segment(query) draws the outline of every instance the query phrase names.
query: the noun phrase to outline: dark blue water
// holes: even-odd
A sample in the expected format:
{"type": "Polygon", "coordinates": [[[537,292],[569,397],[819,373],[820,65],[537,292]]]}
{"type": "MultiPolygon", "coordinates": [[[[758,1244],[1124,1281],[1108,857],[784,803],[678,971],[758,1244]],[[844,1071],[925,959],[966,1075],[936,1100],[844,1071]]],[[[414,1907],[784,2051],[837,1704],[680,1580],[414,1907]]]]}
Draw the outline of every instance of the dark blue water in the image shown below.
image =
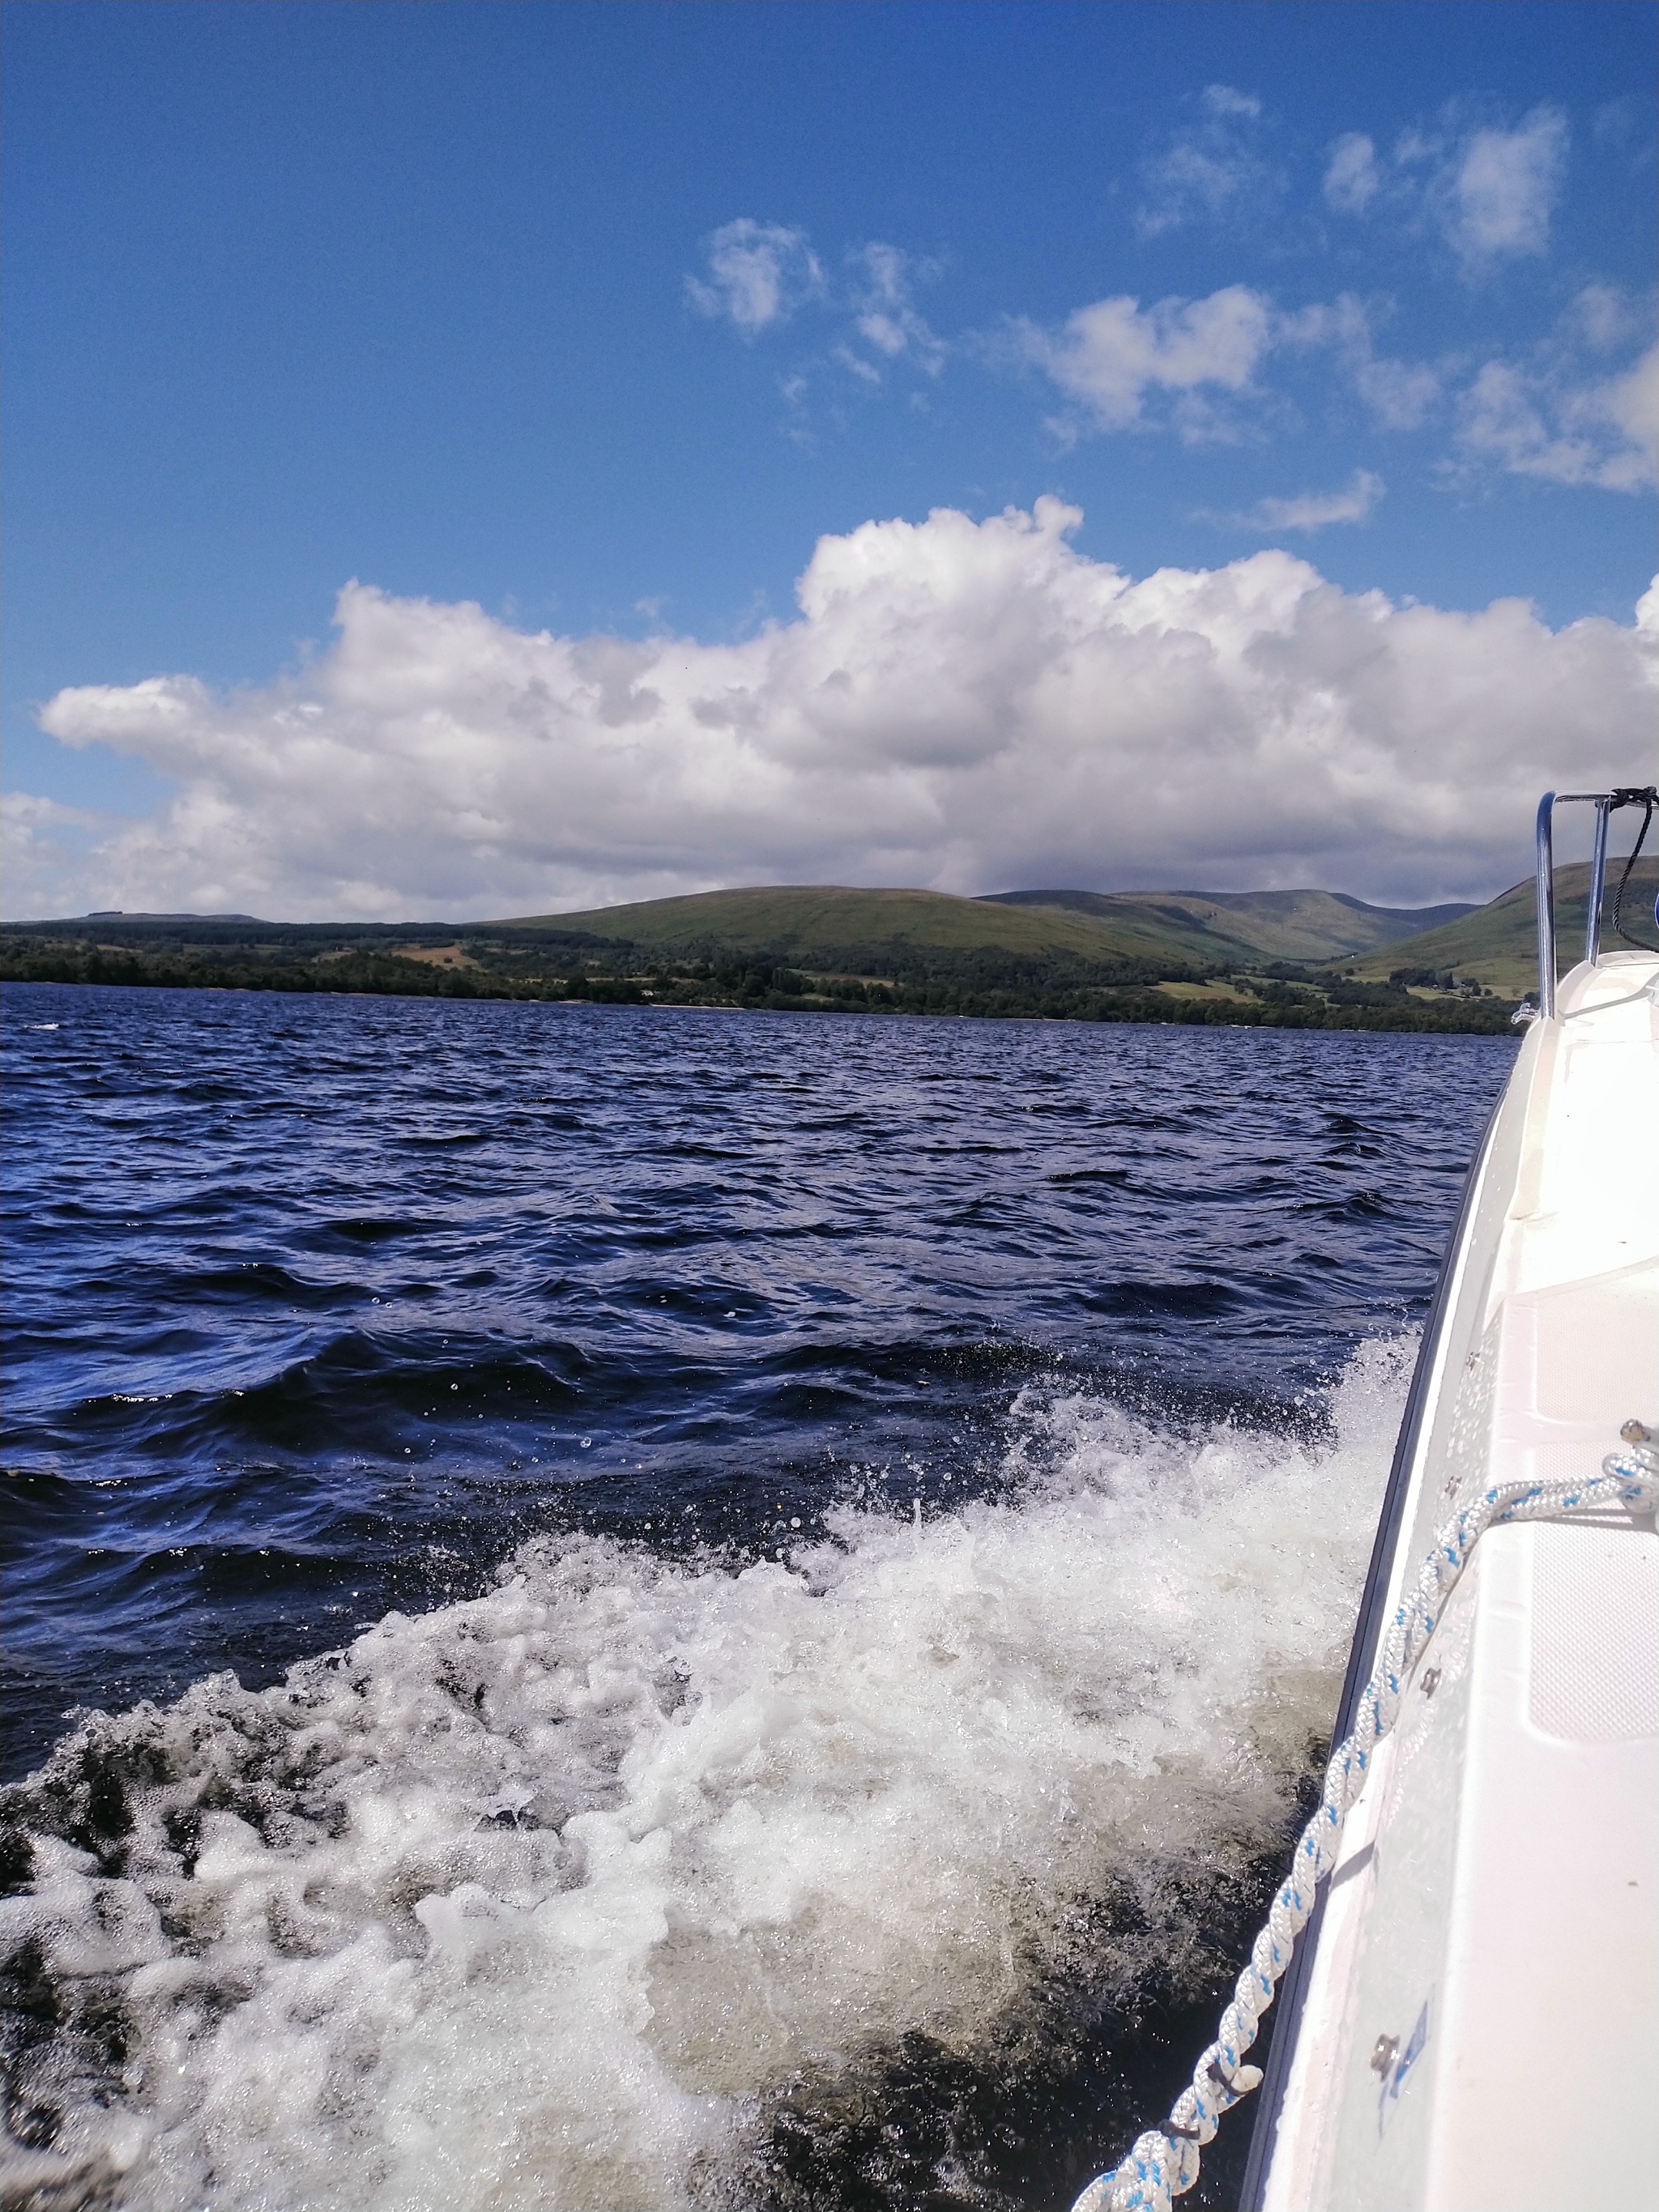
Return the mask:
{"type": "MultiPolygon", "coordinates": [[[[526,1586],[586,1668],[623,1664],[591,1622],[596,1573],[689,1683],[587,1763],[604,1809],[672,1723],[763,1694],[773,1659],[734,1684],[720,1670],[770,1635],[740,1609],[793,1570],[878,1655],[957,1540],[1012,1545],[994,1596],[1034,1620],[1048,1597],[1009,1590],[1022,1572],[1058,1583],[1070,1555],[1052,1515],[1115,1514],[1103,1562],[1187,1528],[1193,1483],[1297,1524],[1285,1483],[1332,1484],[1351,1407],[1370,1390],[1381,1409],[1355,1463],[1382,1460],[1401,1370],[1361,1370],[1423,1313],[1468,1164],[1513,1054],[1493,1039],[837,1018],[8,986],[5,994],[7,1771],[37,1767],[77,1708],[158,1707],[156,1718],[86,1723],[22,1818],[125,1883],[198,1884],[190,1855],[134,1873],[143,1788],[204,1790],[206,1730],[245,1765],[285,1672],[398,1613],[396,1680],[412,1681],[410,1638],[451,1632],[518,1650],[495,1591],[526,1586]],[[117,1814],[99,1814],[84,1774],[119,1766],[117,1814]]],[[[650,2121],[691,2145],[658,2172],[628,2130],[558,2203],[1047,2203],[1094,2151],[1062,2113],[1044,2150],[999,2151],[966,1998],[924,1993],[845,2045],[806,2026],[737,2083],[677,2045],[661,2063],[726,2115],[705,2141],[683,2116],[650,2121]],[[911,2164],[859,2133],[875,2078],[915,2118],[911,2164]]],[[[216,2203],[304,2203],[316,2183],[201,2148],[146,2086],[110,2090],[112,2059],[61,2056],[18,2140],[37,2159],[115,2158],[84,2113],[128,2099],[153,2134],[116,2201],[181,2204],[216,2172],[216,2203]]],[[[1125,1925],[1121,1870],[1056,1880],[1042,1928],[1125,1925]]],[[[1307,1665],[1333,1668],[1372,1507],[1365,1474],[1307,1665]]],[[[807,1833],[835,1770],[792,1753],[789,1819],[807,1833]]],[[[1073,1626],[1054,1622],[1014,1671],[1077,1678],[1073,1626]]],[[[383,2160],[348,2187],[333,2202],[425,2203],[383,2160]]],[[[1203,1909],[1230,1942],[1251,1908],[1244,1875],[1203,1909]]],[[[1188,1988],[1119,2008],[1144,2038],[1149,2006],[1185,2034],[1188,1988]]],[[[1053,1960],[1015,1974],[999,2019],[1054,1981],[1053,1960]]],[[[663,2018],[662,1962],[637,1968],[663,2018]]],[[[1003,1665],[958,1636],[951,1659],[1003,1665]]],[[[1293,1813],[1290,1751],[1273,1802],[1293,1813]]],[[[526,1721],[498,1732],[522,1765],[526,1721]]]]}

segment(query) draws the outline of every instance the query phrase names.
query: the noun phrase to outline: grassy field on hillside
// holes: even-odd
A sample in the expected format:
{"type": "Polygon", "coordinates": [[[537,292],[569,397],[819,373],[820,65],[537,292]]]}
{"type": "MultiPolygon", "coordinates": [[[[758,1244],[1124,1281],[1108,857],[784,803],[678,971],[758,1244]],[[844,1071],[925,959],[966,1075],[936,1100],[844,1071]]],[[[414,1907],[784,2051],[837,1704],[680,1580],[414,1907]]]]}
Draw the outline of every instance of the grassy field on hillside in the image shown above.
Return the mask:
{"type": "Polygon", "coordinates": [[[879,945],[904,946],[919,954],[983,950],[1042,959],[1057,954],[1090,962],[1127,960],[1211,969],[1266,960],[1319,961],[1364,951],[1473,910],[1461,906],[1413,912],[1370,907],[1338,894],[1311,890],[1249,894],[1103,894],[1063,890],[1023,891],[970,899],[927,891],[784,886],[721,891],[516,921],[515,929],[569,928],[622,937],[641,945],[686,952],[764,955],[816,966],[848,965],[848,953],[879,945]]]}
{"type": "Polygon", "coordinates": [[[1164,939],[1193,959],[1210,963],[1255,958],[1304,963],[1359,953],[1443,926],[1479,910],[1466,903],[1419,909],[1388,908],[1323,890],[1299,890],[1272,892],[1106,894],[1060,890],[999,894],[982,902],[1026,908],[1060,908],[1093,916],[1111,927],[1164,939]]]}
{"type": "Polygon", "coordinates": [[[1030,910],[923,890],[778,886],[718,891],[546,917],[523,917],[506,926],[516,930],[576,929],[664,951],[769,956],[815,966],[843,964],[848,948],[903,945],[919,952],[993,951],[1038,959],[1058,954],[1088,962],[1133,959],[1189,963],[1192,956],[1170,932],[1133,921],[1121,926],[1098,917],[1047,907],[1030,910]]]}
{"type": "MultiPolygon", "coordinates": [[[[1534,881],[1530,877],[1461,921],[1340,963],[1343,973],[1376,981],[1396,974],[1453,974],[1476,980],[1500,996],[1517,999],[1537,989],[1534,881]]],[[[1554,872],[1558,967],[1563,974],[1583,956],[1589,897],[1589,868],[1586,862],[1559,866],[1554,872]]],[[[1644,945],[1659,947],[1654,924],[1654,900],[1659,890],[1659,857],[1644,855],[1632,872],[1626,902],[1626,927],[1644,945]]],[[[1626,949],[1613,931],[1613,902],[1624,862],[1610,867],[1601,921],[1601,943],[1607,951],[1626,949]]]]}

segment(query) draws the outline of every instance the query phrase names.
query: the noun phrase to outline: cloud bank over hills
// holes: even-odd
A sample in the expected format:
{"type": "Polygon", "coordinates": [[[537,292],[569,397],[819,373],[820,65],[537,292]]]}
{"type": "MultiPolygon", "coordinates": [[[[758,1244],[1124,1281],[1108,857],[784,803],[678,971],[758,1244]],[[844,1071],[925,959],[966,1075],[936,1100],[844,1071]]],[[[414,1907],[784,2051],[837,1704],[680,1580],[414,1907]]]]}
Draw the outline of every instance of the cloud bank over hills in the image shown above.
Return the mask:
{"type": "Polygon", "coordinates": [[[979,521],[949,507],[821,539],[798,586],[799,616],[736,642],[523,634],[472,605],[396,598],[354,581],[339,595],[335,643],[303,671],[264,686],[218,694],[188,675],[61,690],[40,713],[44,728],[69,746],[100,743],[149,763],[177,793],[146,819],[103,818],[29,798],[8,802],[8,912],[19,916],[98,908],[247,911],[290,918],[477,916],[577,908],[741,883],[836,882],[980,892],[1036,884],[1256,888],[1320,884],[1394,904],[1491,896],[1526,870],[1531,810],[1540,788],[1632,779],[1650,762],[1659,673],[1659,585],[1628,626],[1590,617],[1553,633],[1520,600],[1465,614],[1342,592],[1291,554],[1266,550],[1216,570],[1166,568],[1138,580],[1072,548],[1079,511],[1050,498],[979,521]]]}

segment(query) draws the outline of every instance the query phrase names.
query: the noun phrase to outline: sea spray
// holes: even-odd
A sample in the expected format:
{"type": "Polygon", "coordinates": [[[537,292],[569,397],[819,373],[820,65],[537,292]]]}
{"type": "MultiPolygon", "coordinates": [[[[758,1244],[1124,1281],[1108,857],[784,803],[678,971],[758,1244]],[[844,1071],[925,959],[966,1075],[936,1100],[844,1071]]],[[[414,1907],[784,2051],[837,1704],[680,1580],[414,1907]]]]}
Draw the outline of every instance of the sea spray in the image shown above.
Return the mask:
{"type": "MultiPolygon", "coordinates": [[[[1044,1384],[1018,1400],[1001,1490],[915,1520],[845,1504],[818,1537],[748,1565],[584,1535],[532,1540],[504,1561],[489,1594],[411,1619],[398,1614],[263,1692],[215,1674],[170,1706],[86,1717],[35,1776],[8,1794],[5,1852],[17,1889],[0,1908],[10,2008],[9,2202],[133,2207],[568,2208],[606,2212],[789,2196],[780,2132],[841,2122],[850,2081],[879,2082],[894,2054],[924,2046],[965,2080],[1011,2063],[1040,2072],[1082,2020],[1133,2017],[1139,1990],[1214,1974],[1205,1906],[1277,1844],[1331,1712],[1410,1357],[1405,1338],[1362,1346],[1331,1395],[1322,1441],[1222,1426],[1175,1431],[1103,1398],[1044,1384]]],[[[1010,2203],[953,2136],[928,2184],[939,2204],[1010,2203]]]]}

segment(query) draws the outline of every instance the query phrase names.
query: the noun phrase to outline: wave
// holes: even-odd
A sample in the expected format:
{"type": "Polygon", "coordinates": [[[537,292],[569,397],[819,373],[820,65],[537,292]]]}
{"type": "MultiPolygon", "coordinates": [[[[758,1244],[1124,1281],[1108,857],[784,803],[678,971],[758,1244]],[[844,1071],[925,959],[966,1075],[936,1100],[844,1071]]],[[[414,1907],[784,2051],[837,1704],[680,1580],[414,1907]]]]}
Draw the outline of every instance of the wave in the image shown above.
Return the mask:
{"type": "Polygon", "coordinates": [[[1,1856],[14,1891],[0,1905],[14,2101],[3,2192],[15,2206],[484,2208],[1024,2203],[1043,2159],[1081,2176],[1146,2119],[1120,2059],[1152,2008],[1208,2000],[1285,1839],[1328,1726],[1412,1349],[1398,1337],[1362,1346],[1329,1395],[1325,1423],[1289,1437],[1217,1425],[1181,1431],[1050,1379],[1023,1390],[998,1491],[900,1516],[849,1501],[803,1536],[781,1510],[761,1561],[589,1535],[536,1538],[503,1560],[487,1594],[413,1618],[398,1614],[258,1692],[216,1674],[168,1706],[85,1716],[37,1773],[6,1794],[1,1856]],[[1008,2112],[1055,2119],[1059,2147],[1012,2142],[1008,2112]]]}

